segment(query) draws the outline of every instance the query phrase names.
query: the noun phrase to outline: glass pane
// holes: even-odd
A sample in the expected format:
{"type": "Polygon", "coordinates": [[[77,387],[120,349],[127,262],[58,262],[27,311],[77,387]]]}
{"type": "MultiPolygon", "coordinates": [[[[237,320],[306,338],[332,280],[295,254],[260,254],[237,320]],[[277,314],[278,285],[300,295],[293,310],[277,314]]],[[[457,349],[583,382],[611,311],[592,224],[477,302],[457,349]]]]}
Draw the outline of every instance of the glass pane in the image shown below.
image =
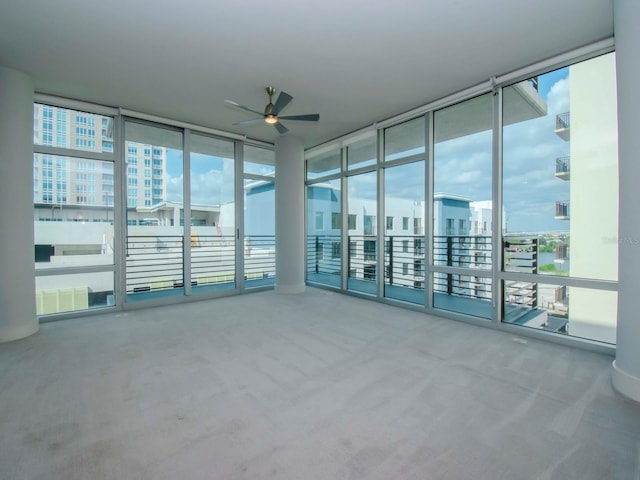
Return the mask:
{"type": "Polygon", "coordinates": [[[96,152],[113,152],[113,141],[114,119],[111,117],[35,103],[34,108],[34,145],[42,145],[96,152]]]}
{"type": "Polygon", "coordinates": [[[127,229],[126,291],[130,300],[177,294],[183,294],[183,233],[184,213],[182,132],[130,122],[125,123],[126,171],[127,229]]]}
{"type": "Polygon", "coordinates": [[[341,237],[342,212],[341,207],[341,184],[339,178],[331,181],[309,185],[307,189],[307,230],[308,234],[307,243],[307,280],[337,287],[341,287],[341,256],[342,252],[341,237]]]}
{"type": "Polygon", "coordinates": [[[341,166],[341,150],[337,148],[326,152],[316,153],[306,156],[307,179],[312,179],[340,172],[341,166]]]}
{"type": "Polygon", "coordinates": [[[191,253],[191,283],[193,293],[199,293],[223,287],[235,286],[235,205],[234,142],[193,134],[191,138],[190,174],[191,202],[191,231],[190,235],[191,253]]]}
{"type": "Polygon", "coordinates": [[[407,164],[385,169],[385,296],[418,304],[424,304],[425,264],[424,231],[425,205],[424,198],[425,164],[423,160],[413,163],[407,164]]]}
{"type": "Polygon", "coordinates": [[[41,154],[34,154],[34,236],[36,269],[98,265],[114,265],[113,249],[114,243],[114,175],[112,162],[41,154]]]}
{"type": "Polygon", "coordinates": [[[616,343],[617,292],[539,283],[515,281],[504,281],[504,321],[510,323],[526,327],[540,329],[564,335],[568,335],[612,344],[616,343]]]}
{"type": "Polygon", "coordinates": [[[375,171],[363,174],[347,177],[348,200],[348,289],[355,291],[377,295],[376,281],[377,277],[377,247],[376,243],[377,227],[376,213],[377,209],[377,175],[375,171]]]}
{"type": "Polygon", "coordinates": [[[275,284],[275,185],[273,181],[245,179],[244,184],[245,214],[244,221],[244,239],[245,287],[250,288],[275,284]]]}
{"type": "Polygon", "coordinates": [[[492,228],[492,112],[491,94],[486,94],[435,112],[434,119],[435,134],[434,157],[434,264],[488,270],[492,264],[491,240],[492,228]]]}
{"type": "Polygon", "coordinates": [[[537,239],[540,256],[536,273],[617,281],[618,245],[618,179],[615,57],[612,53],[554,71],[504,89],[503,209],[506,219],[503,226],[505,238],[527,236],[537,239]]]}
{"type": "Polygon", "coordinates": [[[274,176],[275,172],[275,155],[273,150],[249,145],[244,145],[244,173],[248,173],[269,176],[274,176]]]}
{"type": "Polygon", "coordinates": [[[491,278],[477,275],[464,275],[448,273],[435,272],[433,276],[433,284],[434,288],[433,299],[434,308],[441,309],[488,319],[492,318],[492,285],[491,278]]]}
{"type": "Polygon", "coordinates": [[[369,138],[365,138],[352,143],[347,146],[347,162],[349,170],[375,164],[377,157],[376,137],[374,132],[369,138]]]}
{"type": "Polygon", "coordinates": [[[388,161],[413,155],[425,153],[425,122],[424,117],[420,117],[401,124],[385,129],[384,136],[384,160],[388,161]]]}
{"type": "Polygon", "coordinates": [[[114,290],[114,272],[95,272],[90,273],[43,276],[36,277],[36,299],[37,315],[43,315],[84,310],[115,305],[114,290]]]}

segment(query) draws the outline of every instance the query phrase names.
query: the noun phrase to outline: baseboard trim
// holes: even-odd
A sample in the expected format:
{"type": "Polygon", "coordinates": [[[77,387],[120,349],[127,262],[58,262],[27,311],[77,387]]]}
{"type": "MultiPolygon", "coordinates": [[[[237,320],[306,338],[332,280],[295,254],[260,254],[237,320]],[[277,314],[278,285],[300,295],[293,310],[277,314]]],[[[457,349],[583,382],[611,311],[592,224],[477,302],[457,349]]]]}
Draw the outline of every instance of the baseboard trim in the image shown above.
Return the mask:
{"type": "Polygon", "coordinates": [[[621,394],[635,401],[640,403],[640,378],[631,375],[620,369],[614,359],[613,365],[612,380],[613,387],[621,394]]]}

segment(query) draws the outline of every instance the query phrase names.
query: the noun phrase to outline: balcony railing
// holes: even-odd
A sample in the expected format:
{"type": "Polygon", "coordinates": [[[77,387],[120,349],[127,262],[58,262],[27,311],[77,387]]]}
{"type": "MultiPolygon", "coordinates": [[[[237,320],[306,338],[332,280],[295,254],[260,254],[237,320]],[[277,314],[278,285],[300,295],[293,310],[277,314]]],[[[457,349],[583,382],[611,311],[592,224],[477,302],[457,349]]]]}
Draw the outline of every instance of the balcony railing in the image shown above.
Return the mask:
{"type": "Polygon", "coordinates": [[[127,236],[126,273],[126,293],[135,293],[176,288],[183,286],[183,237],[166,235],[160,236],[127,236]]]}
{"type": "Polygon", "coordinates": [[[275,280],[275,236],[271,235],[253,235],[249,236],[245,236],[244,245],[244,275],[247,286],[269,284],[273,284],[275,280]]]}
{"type": "Polygon", "coordinates": [[[562,129],[566,129],[570,128],[570,115],[569,111],[564,113],[556,115],[556,128],[557,130],[562,129]]]}
{"type": "Polygon", "coordinates": [[[570,140],[570,112],[566,112],[561,114],[556,115],[556,122],[555,133],[561,138],[566,141],[570,140]]]}
{"type": "Polygon", "coordinates": [[[452,236],[434,236],[434,264],[442,266],[452,266],[465,268],[484,269],[490,269],[492,264],[491,241],[491,236],[470,236],[466,235],[452,236]]]}
{"type": "Polygon", "coordinates": [[[555,176],[561,179],[565,180],[569,180],[570,176],[570,156],[565,156],[556,158],[556,167],[555,176]]]}
{"type": "Polygon", "coordinates": [[[557,201],[555,205],[555,219],[560,220],[569,220],[569,203],[565,201],[557,201]]]}
{"type": "MultiPolygon", "coordinates": [[[[127,236],[126,281],[126,292],[130,294],[182,288],[184,284],[183,277],[184,259],[183,237],[166,235],[127,236]]],[[[193,288],[217,286],[232,287],[236,286],[236,238],[232,235],[199,235],[193,231],[190,239],[191,261],[190,283],[193,288]]],[[[245,267],[244,276],[247,286],[272,284],[275,278],[275,236],[246,236],[244,244],[245,267]]]]}
{"type": "Polygon", "coordinates": [[[341,239],[340,235],[311,235],[307,237],[307,271],[316,274],[336,275],[339,277],[341,269],[341,254],[342,250],[341,239]]]}

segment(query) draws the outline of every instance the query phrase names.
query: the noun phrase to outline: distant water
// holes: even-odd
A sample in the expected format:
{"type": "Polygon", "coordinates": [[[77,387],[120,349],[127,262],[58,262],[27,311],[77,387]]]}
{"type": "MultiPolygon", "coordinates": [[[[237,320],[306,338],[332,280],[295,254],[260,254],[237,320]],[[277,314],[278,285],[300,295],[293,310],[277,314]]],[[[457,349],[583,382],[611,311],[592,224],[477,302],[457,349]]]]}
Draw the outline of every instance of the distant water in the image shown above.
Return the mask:
{"type": "Polygon", "coordinates": [[[555,252],[539,252],[539,266],[547,264],[554,264],[558,270],[569,270],[569,261],[567,260],[563,263],[554,263],[555,257],[555,252]]]}

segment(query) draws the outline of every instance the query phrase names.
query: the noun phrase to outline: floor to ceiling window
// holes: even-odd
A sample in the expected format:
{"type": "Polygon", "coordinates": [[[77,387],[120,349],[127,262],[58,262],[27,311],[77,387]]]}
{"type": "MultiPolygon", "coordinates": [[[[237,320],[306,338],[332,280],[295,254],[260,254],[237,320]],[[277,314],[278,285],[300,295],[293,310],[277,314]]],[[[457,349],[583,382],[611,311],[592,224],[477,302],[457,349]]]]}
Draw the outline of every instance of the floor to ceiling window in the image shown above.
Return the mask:
{"type": "Polygon", "coordinates": [[[125,125],[126,181],[126,292],[129,301],[172,295],[184,295],[183,259],[184,255],[184,198],[183,175],[183,131],[126,120],[125,125]]]}
{"type": "Polygon", "coordinates": [[[549,334],[615,344],[616,324],[618,243],[632,240],[618,238],[618,185],[615,54],[607,53],[544,73],[536,66],[534,76],[512,76],[510,80],[489,82],[473,94],[462,94],[448,104],[442,101],[412,118],[407,114],[395,123],[386,120],[369,142],[366,155],[349,149],[351,135],[307,151],[308,220],[307,281],[386,300],[423,305],[424,311],[457,318],[490,320],[497,328],[525,327],[549,334]],[[321,279],[322,268],[330,265],[332,282],[321,279]],[[319,232],[345,242],[344,248],[319,232]]]}
{"type": "Polygon", "coordinates": [[[244,269],[244,288],[254,288],[272,285],[275,283],[275,157],[273,149],[260,146],[245,144],[243,152],[244,165],[243,169],[244,183],[244,238],[243,247],[244,269]]]}
{"type": "Polygon", "coordinates": [[[425,304],[425,266],[426,262],[425,229],[429,227],[425,219],[425,117],[420,117],[386,129],[384,133],[384,168],[382,172],[384,176],[384,221],[381,228],[384,228],[384,296],[417,304],[425,304]]]}
{"type": "Polygon", "coordinates": [[[342,191],[340,178],[335,178],[336,174],[340,172],[342,163],[342,153],[339,147],[322,151],[315,155],[307,156],[307,179],[317,179],[307,185],[307,238],[306,273],[308,281],[341,288],[342,280],[342,258],[343,253],[342,244],[342,191]]]}
{"type": "Polygon", "coordinates": [[[433,195],[433,278],[433,304],[435,308],[487,318],[492,317],[492,281],[491,277],[492,257],[491,247],[492,229],[492,111],[492,95],[485,94],[434,112],[433,195]]]}
{"type": "Polygon", "coordinates": [[[110,116],[36,103],[34,107],[34,145],[33,168],[34,232],[36,284],[36,303],[38,315],[47,315],[98,308],[115,304],[114,219],[114,171],[115,159],[113,145],[114,117],[110,116]]]}
{"type": "Polygon", "coordinates": [[[618,258],[618,185],[615,56],[611,53],[543,74],[504,89],[503,170],[504,304],[505,322],[615,344],[617,296],[615,286],[618,258]],[[526,88],[539,94],[539,114],[527,118],[518,117],[517,103],[526,88]]]}
{"type": "Polygon", "coordinates": [[[191,291],[195,294],[231,288],[236,286],[236,241],[235,174],[235,146],[233,141],[221,139],[195,133],[190,133],[190,159],[189,163],[190,177],[190,227],[189,238],[191,291]]]}
{"type": "Polygon", "coordinates": [[[353,291],[375,295],[377,294],[378,260],[377,238],[378,230],[377,205],[377,174],[375,170],[370,172],[348,176],[346,180],[347,190],[348,225],[347,246],[347,288],[353,291]]]}

